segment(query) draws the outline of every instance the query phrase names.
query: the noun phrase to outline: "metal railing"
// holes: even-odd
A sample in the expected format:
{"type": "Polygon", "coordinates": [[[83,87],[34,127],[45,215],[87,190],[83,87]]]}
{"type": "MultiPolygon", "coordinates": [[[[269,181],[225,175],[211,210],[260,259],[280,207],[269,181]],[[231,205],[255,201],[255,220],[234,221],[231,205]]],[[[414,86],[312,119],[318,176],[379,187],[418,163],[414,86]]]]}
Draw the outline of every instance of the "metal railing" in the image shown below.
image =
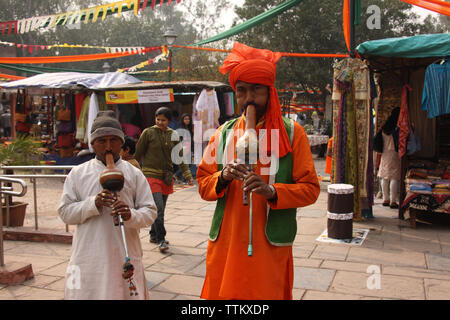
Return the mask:
{"type": "MultiPolygon", "coordinates": [[[[65,179],[67,176],[66,171],[71,169],[75,167],[74,165],[69,166],[63,166],[53,165],[47,166],[1,166],[0,167],[5,173],[5,170],[13,170],[31,171],[33,174],[4,174],[0,175],[0,177],[29,178],[31,183],[33,184],[34,213],[35,217],[35,230],[38,230],[38,217],[37,198],[37,194],[36,179],[47,178],[60,178],[65,179]],[[63,170],[64,174],[40,174],[35,172],[39,170],[49,170],[54,171],[63,170]]],[[[66,223],[66,232],[68,232],[68,226],[66,223]]]]}
{"type": "MultiPolygon", "coordinates": [[[[3,240],[3,212],[2,201],[1,199],[3,194],[14,196],[21,197],[25,195],[27,191],[27,185],[23,180],[14,178],[4,177],[0,177],[0,267],[4,267],[3,240]],[[12,186],[3,186],[3,182],[10,183],[19,183],[22,187],[22,192],[14,192],[12,186]]],[[[6,197],[6,203],[7,225],[9,225],[9,216],[10,214],[9,209],[9,204],[8,197],[6,197]]]]}

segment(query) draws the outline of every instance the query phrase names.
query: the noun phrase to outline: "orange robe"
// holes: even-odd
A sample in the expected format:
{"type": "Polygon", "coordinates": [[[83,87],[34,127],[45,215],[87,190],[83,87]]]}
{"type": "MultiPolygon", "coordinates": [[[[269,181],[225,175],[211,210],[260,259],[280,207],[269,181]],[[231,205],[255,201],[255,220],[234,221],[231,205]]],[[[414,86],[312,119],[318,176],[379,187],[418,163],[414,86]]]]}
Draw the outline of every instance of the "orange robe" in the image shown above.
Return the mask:
{"type": "MultiPolygon", "coordinates": [[[[264,197],[253,193],[253,256],[249,257],[247,251],[249,240],[249,206],[243,206],[242,182],[234,179],[228,186],[227,202],[219,234],[215,242],[210,240],[207,247],[206,266],[206,274],[201,297],[207,299],[292,299],[293,275],[292,246],[275,246],[270,244],[265,235],[267,205],[268,201],[264,197]]],[[[298,123],[294,123],[293,152],[293,176],[294,184],[274,183],[278,198],[276,202],[269,204],[274,209],[281,209],[303,207],[314,203],[317,199],[320,191],[320,187],[316,173],[307,137],[303,129],[298,123]]],[[[216,189],[219,173],[217,163],[205,162],[205,155],[210,154],[215,160],[215,150],[219,136],[219,129],[211,139],[198,169],[197,176],[200,194],[203,200],[214,201],[224,196],[225,190],[218,195],[216,189]]],[[[235,128],[245,129],[245,116],[242,116],[236,124],[235,128]]],[[[270,164],[262,165],[259,161],[254,171],[260,175],[262,166],[268,168],[270,164]]],[[[264,174],[263,179],[267,184],[269,176],[264,174]]]]}

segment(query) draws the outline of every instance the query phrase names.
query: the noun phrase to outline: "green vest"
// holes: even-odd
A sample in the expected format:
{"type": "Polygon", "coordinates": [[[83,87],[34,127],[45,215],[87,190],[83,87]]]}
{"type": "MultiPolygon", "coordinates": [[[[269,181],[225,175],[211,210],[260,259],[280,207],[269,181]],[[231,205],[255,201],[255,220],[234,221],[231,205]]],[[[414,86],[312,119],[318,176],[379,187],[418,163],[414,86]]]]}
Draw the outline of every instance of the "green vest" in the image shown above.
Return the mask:
{"type": "MultiPolygon", "coordinates": [[[[278,246],[291,246],[295,238],[297,230],[297,225],[296,216],[297,208],[281,209],[277,210],[271,209],[267,204],[267,218],[265,232],[267,240],[273,245],[278,246]]],[[[292,174],[293,166],[292,152],[279,159],[272,157],[271,162],[271,170],[275,170],[277,160],[279,161],[278,168],[275,175],[269,176],[269,184],[276,183],[282,183],[293,184],[292,174]]],[[[209,235],[210,241],[215,241],[218,237],[225,209],[227,196],[227,190],[225,195],[221,198],[217,200],[216,206],[209,235]]],[[[222,127],[217,153],[217,158],[218,170],[222,170],[223,166],[223,155],[227,142],[227,137],[232,137],[232,130],[237,120],[236,118],[225,123],[222,127]]],[[[284,124],[292,146],[294,125],[292,120],[283,117],[284,124]]]]}

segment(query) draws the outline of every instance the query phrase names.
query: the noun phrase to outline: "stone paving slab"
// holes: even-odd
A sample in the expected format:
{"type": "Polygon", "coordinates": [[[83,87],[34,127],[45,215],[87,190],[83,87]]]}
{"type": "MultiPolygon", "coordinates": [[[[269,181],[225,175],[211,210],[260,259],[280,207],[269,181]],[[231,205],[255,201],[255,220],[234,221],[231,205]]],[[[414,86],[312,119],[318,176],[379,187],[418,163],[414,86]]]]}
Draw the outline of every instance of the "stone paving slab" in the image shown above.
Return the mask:
{"type": "Polygon", "coordinates": [[[383,274],[403,276],[418,278],[429,279],[435,279],[446,280],[450,281],[450,271],[444,271],[427,269],[410,267],[403,267],[383,266],[381,270],[383,274]]]}
{"type": "Polygon", "coordinates": [[[303,297],[303,300],[358,300],[362,298],[362,296],[337,293],[318,291],[311,290],[307,290],[303,297]]]}
{"type": "Polygon", "coordinates": [[[293,287],[301,289],[312,289],[322,291],[327,291],[334,277],[335,271],[322,269],[303,267],[294,267],[294,276],[293,287]]]}
{"type": "Polygon", "coordinates": [[[39,300],[43,299],[48,300],[61,300],[64,298],[64,294],[62,292],[53,290],[37,288],[28,286],[19,285],[17,286],[11,286],[0,290],[0,299],[9,300],[39,300]]]}
{"type": "Polygon", "coordinates": [[[313,259],[295,258],[294,257],[293,262],[295,267],[302,267],[319,268],[319,267],[323,262],[323,260],[313,259]]]}
{"type": "Polygon", "coordinates": [[[155,271],[168,273],[175,274],[184,274],[198,266],[205,258],[197,256],[179,255],[171,255],[148,268],[147,271],[155,271]]]}
{"type": "Polygon", "coordinates": [[[306,290],[303,289],[293,288],[292,292],[293,300],[301,300],[304,295],[306,291],[306,290]]]}
{"type": "Polygon", "coordinates": [[[44,288],[49,285],[59,280],[61,280],[61,277],[55,276],[51,276],[42,274],[38,274],[32,279],[26,281],[22,283],[22,285],[27,286],[40,288],[44,288]]]}
{"type": "Polygon", "coordinates": [[[152,300],[173,300],[175,297],[176,299],[177,294],[172,293],[168,292],[162,292],[154,290],[149,293],[149,299],[152,300]]]}
{"type": "Polygon", "coordinates": [[[450,300],[450,281],[446,281],[431,279],[426,279],[424,280],[425,284],[425,290],[427,299],[434,300],[450,300]]]}
{"type": "Polygon", "coordinates": [[[338,270],[343,271],[358,272],[363,273],[367,272],[368,267],[372,265],[370,264],[357,263],[351,262],[337,261],[333,261],[325,260],[321,265],[320,267],[324,269],[338,270]]]}
{"type": "Polygon", "coordinates": [[[428,265],[429,269],[441,270],[450,271],[450,255],[446,256],[439,255],[435,254],[427,254],[426,257],[427,257],[428,265]]]}
{"type": "Polygon", "coordinates": [[[293,257],[296,258],[309,258],[311,254],[314,250],[316,248],[316,244],[312,243],[294,243],[293,248],[292,246],[293,257]]]}
{"type": "Polygon", "coordinates": [[[334,293],[351,294],[369,297],[375,297],[397,299],[409,299],[416,300],[425,298],[423,280],[414,278],[385,275],[380,275],[380,288],[368,289],[368,279],[370,284],[375,285],[371,280],[374,274],[370,273],[362,273],[343,271],[337,271],[329,291],[334,293]]]}
{"type": "Polygon", "coordinates": [[[187,272],[187,275],[191,275],[200,277],[204,279],[206,274],[206,260],[205,260],[201,262],[201,264],[191,270],[187,272]]]}
{"type": "Polygon", "coordinates": [[[310,257],[312,259],[317,259],[330,260],[337,261],[335,260],[341,261],[345,261],[347,256],[350,249],[348,246],[333,246],[325,245],[319,244],[321,245],[317,245],[314,251],[310,257]]]}
{"type": "Polygon", "coordinates": [[[425,254],[423,253],[409,251],[397,250],[388,250],[384,249],[382,250],[369,248],[351,247],[347,257],[346,261],[367,263],[389,265],[407,266],[426,267],[425,258],[425,254]]]}
{"type": "Polygon", "coordinates": [[[194,276],[178,275],[179,274],[171,276],[167,279],[157,286],[155,288],[156,291],[160,291],[173,293],[187,295],[200,296],[201,290],[203,286],[203,278],[194,276]]]}
{"type": "Polygon", "coordinates": [[[169,277],[171,276],[171,274],[160,272],[146,271],[145,273],[147,288],[150,290],[164,281],[169,277]]]}
{"type": "Polygon", "coordinates": [[[405,250],[421,252],[430,253],[436,253],[441,254],[441,247],[438,240],[406,240],[402,239],[396,242],[384,242],[383,248],[389,250],[405,250]]]}
{"type": "Polygon", "coordinates": [[[59,264],[63,262],[68,261],[68,259],[43,257],[35,256],[29,256],[21,255],[23,256],[5,254],[5,263],[14,262],[14,261],[28,263],[32,264],[33,272],[36,274],[40,273],[41,271],[49,268],[59,264]]]}

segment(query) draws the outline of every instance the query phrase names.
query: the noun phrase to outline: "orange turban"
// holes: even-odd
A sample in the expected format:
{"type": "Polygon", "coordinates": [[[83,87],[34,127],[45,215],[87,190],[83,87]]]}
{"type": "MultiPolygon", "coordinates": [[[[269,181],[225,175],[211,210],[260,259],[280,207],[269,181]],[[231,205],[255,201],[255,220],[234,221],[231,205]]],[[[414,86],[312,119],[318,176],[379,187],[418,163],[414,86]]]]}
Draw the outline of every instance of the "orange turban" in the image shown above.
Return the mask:
{"type": "Polygon", "coordinates": [[[266,112],[266,128],[269,135],[267,140],[268,142],[268,151],[272,151],[270,135],[272,129],[279,129],[279,157],[285,156],[288,152],[292,152],[292,150],[288,136],[283,123],[278,95],[274,85],[276,74],[276,63],[281,57],[281,53],[272,51],[265,49],[258,49],[250,47],[240,43],[234,43],[231,53],[227,56],[219,70],[223,74],[229,71],[229,83],[235,91],[235,85],[238,80],[245,82],[264,85],[270,87],[270,100],[266,112]]]}

